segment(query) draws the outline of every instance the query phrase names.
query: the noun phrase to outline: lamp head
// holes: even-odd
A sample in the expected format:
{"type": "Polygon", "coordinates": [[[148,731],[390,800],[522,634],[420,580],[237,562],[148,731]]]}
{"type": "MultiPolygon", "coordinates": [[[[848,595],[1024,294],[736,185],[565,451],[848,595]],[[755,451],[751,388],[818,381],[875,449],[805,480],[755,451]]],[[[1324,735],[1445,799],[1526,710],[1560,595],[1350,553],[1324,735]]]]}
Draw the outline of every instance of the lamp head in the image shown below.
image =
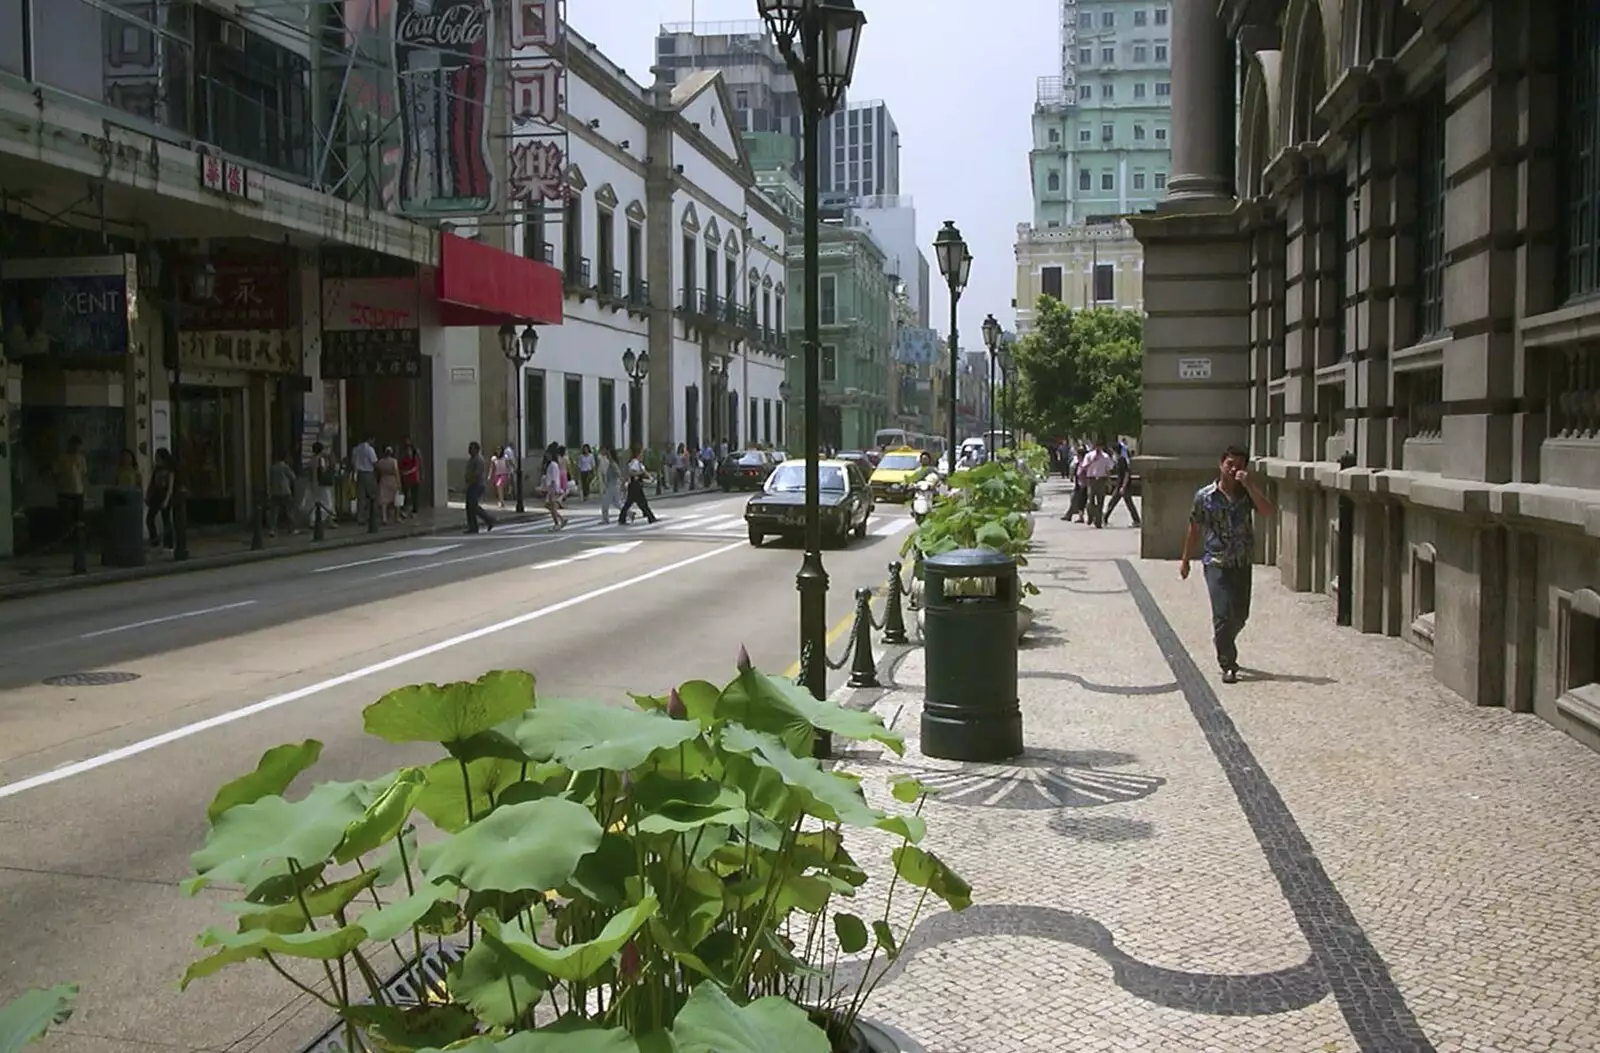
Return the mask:
{"type": "Polygon", "coordinates": [[[536,327],[530,324],[525,326],[521,335],[521,341],[522,361],[526,362],[534,357],[539,339],[539,333],[536,327]]]}
{"type": "Polygon", "coordinates": [[[209,302],[214,297],[216,280],[216,269],[213,263],[208,259],[200,261],[191,277],[191,291],[194,299],[199,302],[209,302]]]}
{"type": "Polygon", "coordinates": [[[934,243],[935,256],[941,274],[954,287],[954,282],[960,278],[964,260],[968,258],[967,245],[952,220],[947,220],[936,236],[934,243]]]}
{"type": "Polygon", "coordinates": [[[996,352],[1000,344],[1001,328],[995,316],[991,313],[984,320],[982,324],[982,332],[985,345],[992,354],[996,352]]]}
{"type": "Polygon", "coordinates": [[[504,355],[509,358],[513,357],[516,334],[515,326],[506,322],[499,327],[497,334],[500,346],[504,355]]]}
{"type": "Polygon", "coordinates": [[[792,55],[802,21],[809,10],[813,0],[757,0],[757,8],[761,18],[773,35],[781,52],[787,57],[792,55]]]}
{"type": "Polygon", "coordinates": [[[636,364],[637,375],[641,383],[647,376],[649,371],[650,361],[650,356],[648,350],[641,352],[638,356],[636,364]]]}
{"type": "Polygon", "coordinates": [[[861,31],[866,22],[865,13],[856,9],[853,0],[815,0],[815,7],[821,21],[817,60],[817,94],[820,116],[826,116],[843,104],[848,86],[852,80],[858,53],[861,31]]]}
{"type": "Polygon", "coordinates": [[[631,377],[634,372],[636,361],[636,356],[634,351],[630,348],[625,350],[622,356],[622,362],[625,372],[631,377]]]}

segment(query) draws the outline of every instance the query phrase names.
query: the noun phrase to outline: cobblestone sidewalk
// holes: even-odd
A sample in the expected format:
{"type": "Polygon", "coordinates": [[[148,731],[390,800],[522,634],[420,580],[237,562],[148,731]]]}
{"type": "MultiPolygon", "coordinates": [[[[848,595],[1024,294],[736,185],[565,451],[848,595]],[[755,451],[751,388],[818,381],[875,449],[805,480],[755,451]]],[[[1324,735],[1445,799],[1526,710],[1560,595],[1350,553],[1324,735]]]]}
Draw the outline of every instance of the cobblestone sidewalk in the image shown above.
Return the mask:
{"type": "Polygon", "coordinates": [[[1208,605],[1198,576],[1180,583],[1174,564],[1138,561],[1134,531],[1069,525],[1041,512],[1028,577],[1039,586],[1037,631],[1022,652],[1020,691],[1028,753],[1012,765],[967,765],[928,759],[916,748],[925,664],[921,650],[907,651],[874,708],[911,740],[905,759],[862,750],[843,761],[884,801],[886,776],[907,770],[943,791],[928,803],[929,845],[973,883],[974,907],[925,917],[868,1011],[905,1029],[934,1053],[1157,1053],[1576,1053],[1600,1049],[1600,1006],[1592,992],[1600,970],[1600,758],[1531,716],[1472,707],[1432,681],[1426,656],[1402,642],[1337,629],[1328,600],[1287,592],[1269,567],[1257,571],[1254,617],[1241,642],[1245,679],[1223,686],[1210,658],[1208,605]]]}

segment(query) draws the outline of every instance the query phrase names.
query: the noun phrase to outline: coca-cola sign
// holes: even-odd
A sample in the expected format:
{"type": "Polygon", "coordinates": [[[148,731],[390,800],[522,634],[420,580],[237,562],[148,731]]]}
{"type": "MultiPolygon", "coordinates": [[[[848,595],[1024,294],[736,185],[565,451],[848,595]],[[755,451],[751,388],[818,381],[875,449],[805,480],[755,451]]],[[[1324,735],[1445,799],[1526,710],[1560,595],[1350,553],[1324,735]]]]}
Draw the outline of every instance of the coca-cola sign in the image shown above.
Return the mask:
{"type": "Polygon", "coordinates": [[[472,51],[487,39],[489,31],[488,10],[482,0],[464,0],[455,4],[435,5],[430,13],[423,13],[415,7],[398,17],[395,32],[397,43],[410,46],[436,48],[455,51],[472,51]]]}

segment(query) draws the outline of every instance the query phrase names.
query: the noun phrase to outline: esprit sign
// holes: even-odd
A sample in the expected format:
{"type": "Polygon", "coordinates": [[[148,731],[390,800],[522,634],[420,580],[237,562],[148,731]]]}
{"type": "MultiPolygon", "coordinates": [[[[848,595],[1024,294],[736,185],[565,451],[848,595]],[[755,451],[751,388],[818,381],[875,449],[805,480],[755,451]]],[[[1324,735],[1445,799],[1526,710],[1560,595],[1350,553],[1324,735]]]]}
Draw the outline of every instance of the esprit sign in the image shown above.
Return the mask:
{"type": "Polygon", "coordinates": [[[458,3],[445,8],[442,12],[424,14],[415,9],[404,14],[398,21],[396,29],[397,41],[405,45],[463,50],[471,49],[484,40],[488,32],[487,9],[479,3],[458,3]]]}

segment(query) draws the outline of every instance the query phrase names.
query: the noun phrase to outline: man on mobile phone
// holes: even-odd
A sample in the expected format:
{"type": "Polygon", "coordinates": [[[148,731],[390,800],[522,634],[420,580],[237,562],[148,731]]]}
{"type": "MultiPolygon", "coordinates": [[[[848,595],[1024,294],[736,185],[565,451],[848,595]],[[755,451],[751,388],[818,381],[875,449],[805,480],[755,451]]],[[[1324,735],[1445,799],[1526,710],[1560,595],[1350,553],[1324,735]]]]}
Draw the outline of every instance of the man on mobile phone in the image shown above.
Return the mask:
{"type": "Polygon", "coordinates": [[[1180,576],[1187,580],[1196,543],[1201,543],[1203,570],[1213,612],[1214,644],[1224,683],[1237,683],[1238,676],[1237,637],[1246,624],[1250,611],[1254,541],[1253,514],[1271,515],[1274,506],[1261,494],[1247,472],[1248,454],[1234,445],[1222,452],[1217,480],[1196,492],[1180,560],[1180,576]]]}

